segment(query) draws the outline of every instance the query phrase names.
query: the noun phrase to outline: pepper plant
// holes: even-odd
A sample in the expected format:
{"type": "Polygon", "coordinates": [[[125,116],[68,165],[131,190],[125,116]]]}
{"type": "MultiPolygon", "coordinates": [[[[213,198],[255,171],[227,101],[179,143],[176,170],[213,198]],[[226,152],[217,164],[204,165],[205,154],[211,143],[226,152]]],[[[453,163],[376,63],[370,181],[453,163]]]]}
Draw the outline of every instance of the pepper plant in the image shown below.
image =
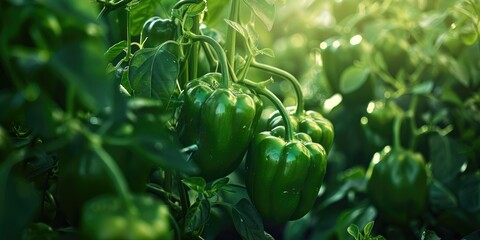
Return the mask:
{"type": "MultiPolygon", "coordinates": [[[[227,214],[233,220],[225,227],[234,226],[237,235],[244,239],[258,239],[273,238],[263,226],[270,221],[281,223],[303,217],[313,207],[325,174],[327,153],[333,142],[333,125],[318,112],[304,110],[303,95],[299,81],[285,70],[257,62],[258,55],[273,55],[273,49],[257,49],[256,34],[251,24],[258,20],[271,30],[275,13],[275,5],[268,1],[233,0],[222,4],[203,0],[161,1],[99,1],[87,4],[70,1],[32,1],[19,2],[8,1],[1,6],[9,12],[20,11],[22,16],[13,28],[2,28],[2,69],[7,81],[2,87],[1,100],[8,108],[0,115],[2,136],[1,189],[5,197],[2,201],[2,234],[11,239],[30,238],[38,231],[52,232],[52,237],[73,237],[91,239],[197,239],[212,238],[225,233],[210,226],[227,214]],[[293,116],[268,88],[273,81],[261,79],[250,80],[249,68],[256,68],[289,80],[298,93],[296,111],[293,116]],[[257,124],[262,114],[265,99],[271,99],[279,112],[272,116],[271,133],[257,133],[257,124]],[[211,28],[213,12],[209,9],[229,9],[229,19],[223,22],[226,41],[211,28]],[[29,205],[11,227],[7,227],[7,216],[14,214],[8,207],[15,202],[29,205]],[[105,34],[119,29],[121,24],[123,37],[110,42],[105,34]],[[242,20],[251,11],[249,23],[242,20]],[[241,46],[246,50],[243,55],[237,50],[241,46]],[[56,76],[46,80],[42,77],[49,74],[56,76]],[[39,15],[40,22],[29,25],[39,15]],[[276,200],[270,210],[270,199],[276,200]],[[242,170],[245,157],[247,167],[242,170]],[[246,59],[241,65],[238,59],[246,59]],[[283,121],[275,120],[279,115],[283,121]]],[[[10,13],[3,20],[12,18],[10,13]]]]}

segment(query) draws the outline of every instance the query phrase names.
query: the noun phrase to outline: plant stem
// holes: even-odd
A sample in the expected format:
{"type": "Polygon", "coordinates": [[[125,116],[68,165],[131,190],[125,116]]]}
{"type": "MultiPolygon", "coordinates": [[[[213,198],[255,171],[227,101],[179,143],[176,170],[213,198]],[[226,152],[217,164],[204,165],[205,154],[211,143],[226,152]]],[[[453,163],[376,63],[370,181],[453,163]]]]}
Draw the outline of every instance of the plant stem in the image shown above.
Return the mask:
{"type": "Polygon", "coordinates": [[[285,124],[285,139],[288,143],[294,139],[294,135],[293,130],[291,126],[291,121],[289,115],[286,110],[281,101],[270,91],[262,84],[257,83],[244,79],[242,83],[253,89],[253,90],[259,94],[263,95],[269,99],[275,106],[280,113],[285,124]]]}
{"type": "Polygon", "coordinates": [[[394,139],[394,148],[396,149],[400,149],[401,147],[401,142],[400,135],[401,125],[403,117],[403,115],[398,115],[400,116],[396,116],[393,129],[394,139]]]}
{"type": "Polygon", "coordinates": [[[187,189],[186,189],[184,184],[181,180],[180,176],[176,172],[176,177],[179,195],[180,197],[180,202],[182,210],[182,217],[185,218],[188,210],[190,206],[190,203],[188,194],[187,189]]]}
{"type": "MultiPolygon", "coordinates": [[[[198,68],[198,58],[199,44],[198,42],[194,42],[190,48],[191,54],[188,60],[189,62],[188,66],[189,68],[189,72],[188,72],[190,80],[195,79],[197,78],[198,68]]],[[[200,32],[199,28],[200,24],[199,22],[200,20],[199,16],[195,16],[192,18],[193,22],[192,33],[197,34],[197,36],[200,32]]]]}
{"type": "Polygon", "coordinates": [[[135,211],[134,204],[133,204],[131,195],[125,178],[122,174],[120,169],[114,160],[102,147],[100,143],[94,140],[90,140],[92,148],[101,160],[105,166],[108,174],[113,181],[115,188],[125,203],[127,208],[129,212],[134,213],[135,211]]]}
{"type": "Polygon", "coordinates": [[[204,42],[201,42],[201,45],[207,59],[209,64],[209,71],[212,71],[212,66],[218,67],[218,62],[213,55],[212,50],[211,52],[211,47],[204,42]]]}
{"type": "MultiPolygon", "coordinates": [[[[227,59],[229,63],[233,66],[234,66],[235,56],[236,36],[236,31],[232,27],[228,27],[227,32],[226,46],[227,52],[227,59]]],[[[231,8],[229,16],[229,20],[234,22],[238,22],[239,16],[240,0],[231,0],[231,8]]]]}
{"type": "Polygon", "coordinates": [[[415,111],[417,106],[418,100],[418,95],[415,94],[412,99],[410,103],[409,108],[407,112],[407,116],[409,117],[410,128],[412,133],[413,133],[413,137],[410,143],[410,149],[414,149],[416,145],[416,141],[418,137],[417,128],[415,121],[415,111]]]}
{"type": "Polygon", "coordinates": [[[286,80],[290,81],[293,86],[297,96],[297,106],[296,110],[295,115],[299,116],[299,115],[303,114],[304,108],[304,103],[303,94],[300,83],[299,82],[293,75],[286,71],[266,64],[259,63],[254,60],[253,60],[251,64],[251,66],[279,76],[285,79],[286,80]]]}
{"type": "Polygon", "coordinates": [[[128,62],[130,60],[131,54],[131,37],[129,32],[130,26],[130,12],[128,9],[126,12],[126,25],[127,43],[127,51],[125,59],[128,62]]]}
{"type": "Polygon", "coordinates": [[[202,35],[198,35],[191,32],[185,32],[185,34],[193,40],[196,41],[200,41],[205,42],[211,45],[213,48],[219,59],[221,65],[222,83],[221,87],[225,88],[229,88],[230,84],[230,83],[227,58],[225,53],[221,46],[217,41],[210,37],[202,35]]]}

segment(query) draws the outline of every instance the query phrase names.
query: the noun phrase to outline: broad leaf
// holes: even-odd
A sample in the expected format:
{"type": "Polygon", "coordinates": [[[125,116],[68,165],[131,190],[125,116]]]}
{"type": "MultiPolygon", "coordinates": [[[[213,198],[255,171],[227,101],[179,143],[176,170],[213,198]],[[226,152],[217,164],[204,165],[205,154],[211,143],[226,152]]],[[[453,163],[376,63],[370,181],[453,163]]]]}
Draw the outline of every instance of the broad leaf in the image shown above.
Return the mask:
{"type": "Polygon", "coordinates": [[[351,93],[360,88],[367,80],[371,71],[367,68],[363,68],[356,66],[352,66],[350,67],[349,67],[342,73],[340,81],[340,89],[341,93],[346,94],[351,93]]]}
{"type": "Polygon", "coordinates": [[[244,0],[245,3],[267,28],[270,32],[273,26],[276,13],[276,8],[274,4],[274,2],[266,0],[244,0]]]}
{"type": "Polygon", "coordinates": [[[189,4],[187,8],[186,13],[189,16],[197,16],[203,13],[207,8],[207,4],[206,0],[202,0],[195,4],[189,4]]]}
{"type": "Polygon", "coordinates": [[[148,48],[137,51],[130,63],[129,72],[129,80],[135,96],[141,96],[160,100],[164,105],[168,104],[176,88],[176,80],[179,73],[179,62],[176,53],[177,47],[179,46],[172,42],[167,42],[156,48],[148,48]]]}
{"type": "Polygon", "coordinates": [[[429,138],[430,155],[431,169],[432,173],[435,178],[440,180],[445,183],[455,177],[460,171],[463,164],[467,161],[466,156],[463,150],[459,144],[447,137],[438,135],[434,135],[429,138]]]}
{"type": "Polygon", "coordinates": [[[359,240],[361,235],[360,231],[357,225],[353,224],[351,224],[347,229],[348,234],[350,234],[355,240],[359,240]]]}
{"type": "Polygon", "coordinates": [[[232,219],[237,232],[241,235],[242,239],[250,240],[259,239],[264,239],[265,235],[264,234],[264,227],[260,216],[252,204],[246,199],[241,199],[237,204],[233,206],[232,211],[232,219]]]}
{"type": "Polygon", "coordinates": [[[129,34],[132,36],[136,36],[140,35],[142,29],[145,22],[151,17],[155,14],[155,9],[156,11],[157,3],[160,1],[154,0],[142,0],[138,2],[138,3],[131,7],[129,17],[130,24],[129,27],[129,34]]]}
{"type": "Polygon", "coordinates": [[[214,193],[215,192],[219,190],[228,184],[229,180],[229,178],[225,177],[226,178],[222,178],[214,181],[211,187],[211,189],[214,193]]]}
{"type": "Polygon", "coordinates": [[[105,54],[105,58],[107,62],[111,62],[123,52],[126,47],[127,49],[127,43],[126,39],[115,44],[108,49],[105,54]]]}
{"type": "Polygon", "coordinates": [[[200,177],[190,177],[182,180],[183,183],[188,187],[193,190],[197,192],[202,193],[205,191],[206,183],[205,179],[204,179],[200,177]]]}
{"type": "Polygon", "coordinates": [[[442,211],[445,209],[450,209],[454,208],[458,206],[457,200],[454,194],[441,183],[437,180],[432,178],[432,182],[429,186],[429,203],[433,211],[442,211]]]}
{"type": "Polygon", "coordinates": [[[462,180],[459,188],[460,188],[458,192],[459,200],[464,209],[470,212],[474,213],[480,211],[480,176],[472,174],[470,175],[464,176],[462,180]]]}
{"type": "Polygon", "coordinates": [[[189,233],[199,229],[200,228],[206,223],[210,216],[211,209],[209,200],[203,199],[194,203],[188,210],[186,216],[185,228],[185,232],[189,233]]]}

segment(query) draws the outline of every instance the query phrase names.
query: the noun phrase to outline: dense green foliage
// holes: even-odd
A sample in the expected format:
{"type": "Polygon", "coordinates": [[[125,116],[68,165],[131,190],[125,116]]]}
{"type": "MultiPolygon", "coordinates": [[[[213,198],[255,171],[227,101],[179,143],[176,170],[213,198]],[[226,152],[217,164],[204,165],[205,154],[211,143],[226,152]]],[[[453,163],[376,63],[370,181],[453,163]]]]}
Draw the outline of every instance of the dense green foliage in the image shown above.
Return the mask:
{"type": "Polygon", "coordinates": [[[124,0],[110,1],[6,0],[0,2],[0,105],[0,235],[6,239],[419,239],[479,239],[480,233],[480,2],[476,0],[288,0],[124,0]]]}

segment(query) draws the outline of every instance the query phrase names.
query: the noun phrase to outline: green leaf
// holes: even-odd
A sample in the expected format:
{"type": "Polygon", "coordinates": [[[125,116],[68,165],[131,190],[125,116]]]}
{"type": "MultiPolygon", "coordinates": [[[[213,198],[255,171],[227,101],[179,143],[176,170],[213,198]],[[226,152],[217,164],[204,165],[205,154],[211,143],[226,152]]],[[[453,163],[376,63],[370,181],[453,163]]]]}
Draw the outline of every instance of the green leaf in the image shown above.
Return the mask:
{"type": "Polygon", "coordinates": [[[216,192],[228,184],[229,180],[229,178],[225,177],[226,178],[221,178],[214,181],[211,188],[211,191],[216,192]]]}
{"type": "Polygon", "coordinates": [[[468,71],[465,66],[463,66],[460,62],[453,58],[448,58],[448,69],[449,73],[457,79],[462,85],[467,86],[469,85],[469,76],[468,71]]]}
{"type": "Polygon", "coordinates": [[[422,234],[422,238],[420,239],[425,240],[439,240],[441,239],[434,231],[430,230],[425,230],[422,234]]]}
{"type": "Polygon", "coordinates": [[[133,90],[134,96],[139,96],[152,98],[160,100],[165,105],[169,104],[176,87],[176,80],[179,73],[179,62],[176,53],[178,46],[176,43],[170,42],[166,42],[158,48],[148,48],[142,49],[136,52],[130,63],[129,72],[129,80],[133,90]]]}
{"type": "Polygon", "coordinates": [[[207,6],[208,8],[204,20],[208,27],[217,27],[219,23],[220,24],[224,22],[222,21],[228,13],[230,2],[231,1],[219,0],[208,0],[207,6]]]}
{"type": "Polygon", "coordinates": [[[436,134],[429,137],[430,157],[431,169],[432,173],[435,178],[440,180],[445,183],[454,178],[460,171],[462,166],[467,160],[467,158],[463,150],[459,144],[447,137],[436,134]]]}
{"type": "Polygon", "coordinates": [[[196,201],[188,210],[186,214],[185,227],[185,232],[190,233],[201,228],[206,223],[210,216],[211,209],[209,200],[203,199],[202,200],[196,201]]]}
{"type": "Polygon", "coordinates": [[[276,13],[276,8],[274,4],[274,2],[266,0],[244,0],[245,3],[267,28],[270,32],[273,26],[276,13]]]}
{"type": "Polygon", "coordinates": [[[242,239],[252,240],[257,239],[264,239],[264,227],[260,216],[252,204],[246,199],[241,199],[237,204],[232,207],[232,218],[236,231],[241,235],[242,239]]]}
{"type": "Polygon", "coordinates": [[[361,235],[359,234],[361,234],[359,229],[357,225],[353,224],[352,224],[347,228],[347,232],[353,237],[354,237],[355,240],[359,240],[361,235]]]}
{"type": "Polygon", "coordinates": [[[127,41],[125,40],[123,40],[115,44],[108,49],[104,55],[107,62],[111,62],[124,51],[125,48],[127,48],[127,41]]]}
{"type": "Polygon", "coordinates": [[[197,16],[203,13],[207,8],[207,4],[206,0],[203,0],[198,3],[194,4],[189,4],[187,9],[185,13],[189,16],[194,17],[192,16],[197,16]]]}
{"type": "MultiPolygon", "coordinates": [[[[377,214],[375,208],[372,206],[367,204],[363,204],[354,208],[344,211],[337,220],[336,229],[337,236],[341,239],[346,239],[348,236],[346,230],[351,224],[355,224],[358,226],[364,226],[368,223],[374,220],[377,214]]],[[[359,233],[359,237],[362,235],[359,233]]]]}
{"type": "Polygon", "coordinates": [[[186,186],[195,191],[201,193],[205,192],[206,184],[206,180],[200,177],[190,177],[182,180],[182,181],[186,186]]]}
{"type": "Polygon", "coordinates": [[[140,35],[141,32],[144,24],[147,20],[155,14],[155,9],[156,11],[157,3],[160,1],[154,0],[142,0],[138,2],[138,3],[131,7],[129,17],[130,24],[129,27],[129,34],[132,36],[136,36],[140,35]]]}
{"type": "Polygon", "coordinates": [[[288,222],[285,227],[284,234],[284,238],[287,240],[306,239],[310,227],[313,220],[312,219],[311,214],[307,214],[307,215],[297,220],[288,222]]]}
{"type": "Polygon", "coordinates": [[[367,223],[364,228],[364,235],[365,237],[369,237],[372,231],[374,225],[374,221],[370,221],[372,222],[367,223]]]}
{"type": "Polygon", "coordinates": [[[225,19],[225,22],[237,32],[241,35],[242,35],[242,37],[246,39],[248,36],[247,29],[240,24],[236,22],[232,21],[228,19],[225,19]]]}
{"type": "Polygon", "coordinates": [[[366,82],[368,78],[370,73],[370,69],[366,68],[362,68],[357,66],[349,66],[342,74],[340,80],[340,89],[341,93],[346,94],[351,93],[358,89],[366,82]]]}
{"type": "Polygon", "coordinates": [[[274,58],[275,56],[275,54],[273,50],[269,48],[264,48],[262,49],[257,51],[257,54],[265,55],[269,57],[274,58]]]}
{"type": "Polygon", "coordinates": [[[461,206],[469,212],[474,213],[480,211],[480,176],[473,174],[463,177],[459,188],[458,195],[461,206]]]}
{"type": "Polygon", "coordinates": [[[429,188],[429,202],[431,207],[434,212],[437,211],[442,211],[445,209],[450,209],[454,208],[458,206],[457,200],[454,194],[448,189],[440,182],[432,177],[431,185],[430,183],[429,188]]]}
{"type": "Polygon", "coordinates": [[[107,65],[103,55],[105,51],[104,45],[97,38],[93,38],[62,45],[55,53],[50,62],[50,68],[66,85],[75,89],[79,99],[86,108],[97,111],[111,105],[111,99],[113,87],[112,83],[106,80],[104,71],[107,65]]]}
{"type": "Polygon", "coordinates": [[[425,81],[421,83],[414,86],[412,90],[412,93],[419,94],[425,94],[430,93],[433,89],[434,85],[433,81],[425,81]]]}

